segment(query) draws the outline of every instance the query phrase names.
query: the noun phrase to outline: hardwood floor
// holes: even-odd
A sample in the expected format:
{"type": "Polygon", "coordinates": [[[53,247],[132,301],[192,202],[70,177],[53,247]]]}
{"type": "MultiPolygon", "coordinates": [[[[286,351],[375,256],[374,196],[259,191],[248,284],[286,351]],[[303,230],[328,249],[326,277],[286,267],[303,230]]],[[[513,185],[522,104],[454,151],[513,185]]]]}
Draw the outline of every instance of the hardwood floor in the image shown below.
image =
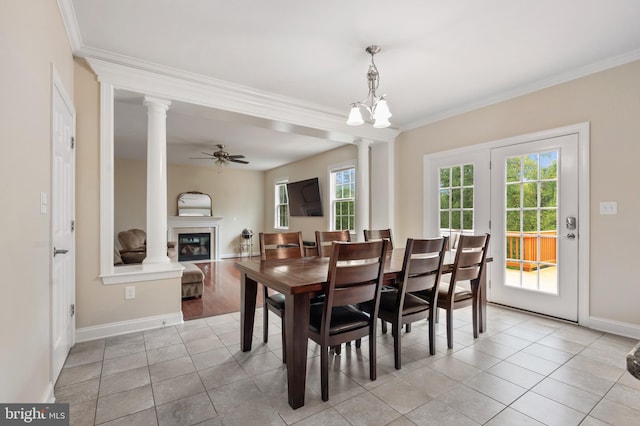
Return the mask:
{"type": "MultiPolygon", "coordinates": [[[[182,299],[182,307],[183,317],[185,321],[240,311],[240,276],[239,272],[235,267],[236,259],[231,258],[220,261],[204,263],[196,263],[195,265],[201,269],[205,275],[204,282],[204,289],[202,298],[188,299],[182,299]]],[[[258,294],[257,306],[262,306],[262,291],[259,289],[258,294]]]]}

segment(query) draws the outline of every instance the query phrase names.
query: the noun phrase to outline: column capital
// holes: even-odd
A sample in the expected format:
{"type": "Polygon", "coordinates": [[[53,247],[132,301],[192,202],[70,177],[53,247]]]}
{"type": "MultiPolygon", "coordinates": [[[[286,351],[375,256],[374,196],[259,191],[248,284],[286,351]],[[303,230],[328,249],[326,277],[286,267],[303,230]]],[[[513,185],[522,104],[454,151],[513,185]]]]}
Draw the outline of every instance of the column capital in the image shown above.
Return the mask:
{"type": "Polygon", "coordinates": [[[354,144],[360,149],[364,148],[368,148],[375,142],[371,139],[362,139],[354,141],[354,144]]]}
{"type": "Polygon", "coordinates": [[[159,98],[151,96],[146,96],[144,97],[144,101],[143,103],[147,108],[151,106],[156,106],[163,107],[165,111],[168,110],[171,104],[171,101],[166,99],[159,98]]]}

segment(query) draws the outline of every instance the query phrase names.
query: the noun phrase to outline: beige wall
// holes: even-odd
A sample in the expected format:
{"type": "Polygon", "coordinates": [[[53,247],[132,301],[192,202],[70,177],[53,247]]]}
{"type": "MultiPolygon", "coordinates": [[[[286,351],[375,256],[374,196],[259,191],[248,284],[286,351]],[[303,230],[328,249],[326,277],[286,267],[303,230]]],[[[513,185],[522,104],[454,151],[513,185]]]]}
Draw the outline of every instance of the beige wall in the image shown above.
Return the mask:
{"type": "Polygon", "coordinates": [[[638,306],[640,287],[632,278],[631,267],[637,260],[634,244],[640,238],[640,228],[637,224],[640,201],[637,192],[637,183],[640,179],[640,142],[640,61],[599,73],[445,120],[401,134],[396,145],[396,193],[397,201],[395,234],[400,240],[422,233],[423,195],[422,169],[423,155],[582,122],[591,122],[591,176],[590,205],[591,265],[580,265],[590,270],[590,316],[640,326],[640,310],[638,306]],[[599,214],[599,201],[618,201],[618,216],[607,216],[599,214]]]}
{"type": "Polygon", "coordinates": [[[103,285],[99,275],[100,230],[99,181],[100,162],[99,153],[99,84],[94,74],[83,60],[75,60],[75,84],[77,116],[77,168],[76,213],[77,221],[76,292],[77,314],[76,324],[79,329],[141,318],[179,313],[181,309],[180,286],[180,278],[118,285],[103,285]],[[136,299],[124,300],[124,286],[135,286],[136,299]]]}
{"type": "Polygon", "coordinates": [[[50,377],[50,281],[51,237],[50,214],[41,214],[39,204],[41,191],[51,195],[51,114],[52,66],[54,66],[68,95],[73,98],[73,63],[72,54],[55,0],[41,0],[37,5],[19,0],[0,1],[0,91],[3,102],[0,103],[0,136],[4,149],[0,162],[1,197],[2,247],[2,282],[0,286],[0,342],[0,402],[43,402],[48,396],[50,377]]]}
{"type": "Polygon", "coordinates": [[[334,150],[265,172],[264,181],[265,206],[264,215],[264,232],[274,232],[275,216],[275,200],[274,185],[277,180],[287,177],[290,182],[318,177],[322,199],[323,217],[289,217],[289,230],[294,231],[302,231],[304,240],[315,241],[315,230],[329,230],[329,184],[328,179],[329,167],[349,161],[357,161],[357,147],[353,145],[346,145],[334,150]]]}
{"type": "MultiPolygon", "coordinates": [[[[220,249],[222,257],[231,257],[240,255],[240,235],[244,227],[259,232],[263,227],[263,208],[264,204],[263,183],[263,172],[214,166],[184,165],[170,164],[167,168],[167,215],[177,216],[177,199],[180,192],[199,191],[210,195],[212,199],[213,216],[224,218],[220,226],[220,249]]],[[[146,162],[133,160],[116,159],[114,168],[115,172],[115,235],[120,231],[136,227],[146,230],[146,162]]]]}

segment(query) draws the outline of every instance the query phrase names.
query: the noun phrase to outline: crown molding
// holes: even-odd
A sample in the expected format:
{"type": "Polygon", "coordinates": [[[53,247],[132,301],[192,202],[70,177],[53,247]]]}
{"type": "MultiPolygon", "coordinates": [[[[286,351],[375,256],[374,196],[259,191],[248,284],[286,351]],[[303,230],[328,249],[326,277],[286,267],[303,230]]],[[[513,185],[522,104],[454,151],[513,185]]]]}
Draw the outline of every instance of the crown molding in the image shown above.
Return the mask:
{"type": "Polygon", "coordinates": [[[640,59],[640,49],[638,49],[591,64],[573,69],[526,85],[469,103],[460,105],[447,110],[430,115],[420,120],[415,121],[401,127],[401,131],[407,131],[478,109],[554,86],[629,63],[640,59]]]}
{"type": "Polygon", "coordinates": [[[274,121],[274,128],[286,131],[296,125],[324,131],[328,139],[346,143],[351,143],[361,139],[370,139],[380,142],[389,142],[395,140],[401,130],[389,128],[377,130],[370,125],[354,127],[346,125],[345,117],[342,111],[221,80],[142,60],[101,50],[83,47],[75,55],[85,58],[101,82],[107,82],[117,88],[145,94],[258,117],[274,121]]]}
{"type": "Polygon", "coordinates": [[[82,40],[80,31],[76,16],[76,15],[72,0],[57,0],[57,3],[66,32],[67,36],[74,54],[82,48],[82,40]]]}

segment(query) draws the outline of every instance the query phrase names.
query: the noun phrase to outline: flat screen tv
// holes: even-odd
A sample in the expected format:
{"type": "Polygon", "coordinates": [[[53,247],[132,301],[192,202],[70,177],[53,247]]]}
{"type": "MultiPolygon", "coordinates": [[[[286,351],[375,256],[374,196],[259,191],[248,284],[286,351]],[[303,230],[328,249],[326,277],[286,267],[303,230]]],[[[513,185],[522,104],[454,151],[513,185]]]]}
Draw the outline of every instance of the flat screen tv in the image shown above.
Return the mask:
{"type": "Polygon", "coordinates": [[[289,207],[289,212],[290,216],[323,216],[320,192],[318,178],[313,178],[306,180],[288,183],[287,188],[289,207]]]}

